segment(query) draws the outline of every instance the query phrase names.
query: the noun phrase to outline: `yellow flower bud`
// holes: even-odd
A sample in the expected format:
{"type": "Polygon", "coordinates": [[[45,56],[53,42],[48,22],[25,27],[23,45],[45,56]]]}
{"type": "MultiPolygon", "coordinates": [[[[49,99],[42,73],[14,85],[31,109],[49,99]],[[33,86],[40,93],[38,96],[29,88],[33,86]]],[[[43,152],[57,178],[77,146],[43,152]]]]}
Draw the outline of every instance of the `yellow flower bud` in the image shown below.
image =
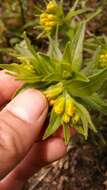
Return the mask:
{"type": "Polygon", "coordinates": [[[54,1],[50,1],[47,6],[47,12],[51,13],[52,12],[56,12],[56,11],[58,7],[57,3],[54,1]]]}
{"type": "Polygon", "coordinates": [[[57,20],[56,19],[56,15],[55,17],[53,14],[48,14],[47,18],[48,16],[48,20],[53,21],[57,20]]]}
{"type": "Polygon", "coordinates": [[[56,22],[52,21],[48,21],[44,23],[45,27],[52,27],[56,25],[56,22]]]}
{"type": "Polygon", "coordinates": [[[40,20],[40,24],[43,25],[48,21],[47,18],[43,18],[40,20]]]}
{"type": "Polygon", "coordinates": [[[55,103],[54,108],[55,113],[60,114],[62,114],[64,111],[65,98],[62,96],[58,98],[55,103]]]}
{"type": "Polygon", "coordinates": [[[45,13],[42,13],[40,16],[40,24],[43,25],[44,25],[44,24],[47,20],[47,16],[49,16],[45,13]]]}
{"type": "Polygon", "coordinates": [[[40,17],[42,19],[47,17],[48,15],[48,14],[44,12],[44,13],[41,14],[40,17]]]}
{"type": "Polygon", "coordinates": [[[102,54],[101,56],[100,54],[100,57],[101,59],[105,57],[106,56],[102,54]]]}
{"type": "Polygon", "coordinates": [[[74,104],[74,103],[71,97],[67,97],[65,105],[65,110],[66,114],[67,114],[72,117],[74,114],[76,110],[74,104]]]}
{"type": "Polygon", "coordinates": [[[70,121],[70,116],[65,113],[64,113],[62,117],[63,122],[65,123],[69,123],[70,121]]]}
{"type": "Polygon", "coordinates": [[[59,83],[50,87],[45,91],[44,92],[44,96],[45,94],[47,98],[50,99],[54,99],[55,98],[63,92],[63,84],[61,83],[59,83]]]}
{"type": "Polygon", "coordinates": [[[49,102],[50,107],[51,106],[55,104],[56,100],[55,99],[51,99],[49,102]]]}
{"type": "Polygon", "coordinates": [[[107,67],[107,53],[104,53],[100,55],[99,62],[101,67],[107,67]]]}
{"type": "Polygon", "coordinates": [[[52,30],[53,27],[57,25],[57,17],[52,14],[44,13],[43,12],[40,16],[40,23],[44,28],[45,31],[49,31],[52,30]]]}

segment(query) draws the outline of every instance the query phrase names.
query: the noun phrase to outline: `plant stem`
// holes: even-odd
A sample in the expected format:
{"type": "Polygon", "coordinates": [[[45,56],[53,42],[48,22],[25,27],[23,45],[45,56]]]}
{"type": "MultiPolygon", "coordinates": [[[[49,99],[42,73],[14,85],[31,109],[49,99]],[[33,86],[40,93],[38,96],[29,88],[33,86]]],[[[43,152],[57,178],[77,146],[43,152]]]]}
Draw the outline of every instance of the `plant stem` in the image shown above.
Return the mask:
{"type": "Polygon", "coordinates": [[[19,0],[19,2],[21,13],[21,17],[23,25],[27,22],[26,21],[24,14],[24,11],[23,4],[22,0],[19,0]]]}

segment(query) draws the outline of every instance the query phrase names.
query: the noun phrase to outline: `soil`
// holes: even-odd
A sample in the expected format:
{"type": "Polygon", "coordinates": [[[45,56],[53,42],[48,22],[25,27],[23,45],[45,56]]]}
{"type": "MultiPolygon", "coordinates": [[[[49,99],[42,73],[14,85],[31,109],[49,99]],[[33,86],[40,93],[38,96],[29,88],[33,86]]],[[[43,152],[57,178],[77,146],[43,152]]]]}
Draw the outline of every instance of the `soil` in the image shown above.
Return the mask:
{"type": "Polygon", "coordinates": [[[28,182],[28,183],[24,189],[25,190],[77,190],[107,190],[107,147],[101,148],[102,149],[98,149],[93,145],[91,145],[87,143],[87,144],[81,146],[79,145],[71,146],[69,150],[67,155],[62,159],[45,168],[44,168],[38,173],[33,176],[28,182]]]}

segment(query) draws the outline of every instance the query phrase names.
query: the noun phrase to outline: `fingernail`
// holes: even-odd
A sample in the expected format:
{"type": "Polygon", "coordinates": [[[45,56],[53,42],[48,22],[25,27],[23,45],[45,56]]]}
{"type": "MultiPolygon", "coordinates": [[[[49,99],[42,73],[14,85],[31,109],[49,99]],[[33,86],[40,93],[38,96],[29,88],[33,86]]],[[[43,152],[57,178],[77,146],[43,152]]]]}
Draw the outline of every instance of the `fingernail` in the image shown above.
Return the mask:
{"type": "Polygon", "coordinates": [[[35,124],[35,123],[40,117],[46,109],[47,107],[47,102],[45,98],[40,91],[32,89],[29,89],[25,91],[16,96],[4,109],[4,110],[8,110],[9,111],[21,119],[31,124],[35,124]]]}

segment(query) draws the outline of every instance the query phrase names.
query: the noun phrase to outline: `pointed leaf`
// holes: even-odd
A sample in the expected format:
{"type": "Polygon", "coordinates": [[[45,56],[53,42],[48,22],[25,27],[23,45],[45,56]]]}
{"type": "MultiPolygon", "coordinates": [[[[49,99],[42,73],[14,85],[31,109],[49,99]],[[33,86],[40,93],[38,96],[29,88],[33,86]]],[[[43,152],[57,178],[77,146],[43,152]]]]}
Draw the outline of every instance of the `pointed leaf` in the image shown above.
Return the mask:
{"type": "Polygon", "coordinates": [[[43,137],[43,141],[44,140],[50,136],[60,127],[61,123],[61,117],[57,116],[53,110],[52,110],[49,124],[48,128],[47,128],[43,137]]]}
{"type": "Polygon", "coordinates": [[[71,136],[70,135],[70,129],[68,125],[64,124],[63,123],[63,128],[64,138],[65,144],[68,144],[71,136]]]}
{"type": "Polygon", "coordinates": [[[74,80],[65,82],[65,85],[69,93],[73,95],[74,96],[82,97],[83,96],[89,96],[96,92],[96,91],[100,89],[103,84],[107,79],[107,69],[104,69],[97,72],[97,73],[89,77],[88,76],[89,82],[78,81],[74,80]]]}
{"type": "Polygon", "coordinates": [[[76,72],[80,70],[82,62],[83,56],[83,43],[84,39],[85,31],[86,24],[84,23],[80,23],[78,27],[75,35],[73,40],[71,44],[71,56],[72,70],[76,72]]]}
{"type": "MultiPolygon", "coordinates": [[[[97,132],[96,128],[93,123],[91,119],[90,115],[86,108],[81,104],[80,104],[75,101],[75,105],[77,106],[78,110],[81,115],[84,128],[85,131],[85,128],[89,127],[91,129],[95,132],[97,132]],[[88,123],[88,127],[87,125],[88,123]]],[[[86,130],[86,134],[87,136],[87,132],[86,130]]]]}
{"type": "Polygon", "coordinates": [[[24,33],[24,38],[29,51],[30,51],[33,56],[36,57],[36,52],[33,46],[32,44],[31,46],[31,43],[25,32],[24,33]]]}
{"type": "Polygon", "coordinates": [[[72,49],[71,53],[72,65],[72,69],[75,71],[81,70],[80,69],[82,63],[83,47],[83,43],[85,32],[85,23],[80,23],[79,27],[78,28],[73,41],[72,42],[71,49],[72,49]]]}
{"type": "Polygon", "coordinates": [[[91,8],[87,8],[76,10],[72,10],[72,7],[71,9],[68,13],[65,18],[65,21],[69,21],[70,20],[74,17],[81,14],[85,13],[92,10],[91,8]]]}
{"type": "Polygon", "coordinates": [[[49,48],[48,52],[48,56],[53,59],[56,60],[61,60],[62,58],[62,54],[59,48],[59,46],[58,42],[57,42],[54,40],[50,38],[49,48]]]}
{"type": "Polygon", "coordinates": [[[68,41],[65,47],[63,56],[63,60],[69,63],[71,62],[71,43],[72,42],[68,41]]]}
{"type": "Polygon", "coordinates": [[[10,64],[0,64],[0,68],[10,71],[15,73],[19,72],[20,68],[19,70],[19,65],[17,63],[14,63],[10,64]]]}
{"type": "Polygon", "coordinates": [[[90,81],[86,75],[81,72],[77,72],[79,73],[76,73],[75,80],[79,81],[88,82],[90,81]]]}
{"type": "Polygon", "coordinates": [[[96,93],[94,94],[93,95],[89,97],[86,97],[82,100],[89,105],[92,109],[97,110],[101,112],[106,115],[107,115],[107,102],[106,102],[96,93]]]}
{"type": "Polygon", "coordinates": [[[102,11],[102,7],[99,7],[95,12],[87,14],[87,17],[86,22],[88,22],[92,19],[99,15],[102,11]]]}

